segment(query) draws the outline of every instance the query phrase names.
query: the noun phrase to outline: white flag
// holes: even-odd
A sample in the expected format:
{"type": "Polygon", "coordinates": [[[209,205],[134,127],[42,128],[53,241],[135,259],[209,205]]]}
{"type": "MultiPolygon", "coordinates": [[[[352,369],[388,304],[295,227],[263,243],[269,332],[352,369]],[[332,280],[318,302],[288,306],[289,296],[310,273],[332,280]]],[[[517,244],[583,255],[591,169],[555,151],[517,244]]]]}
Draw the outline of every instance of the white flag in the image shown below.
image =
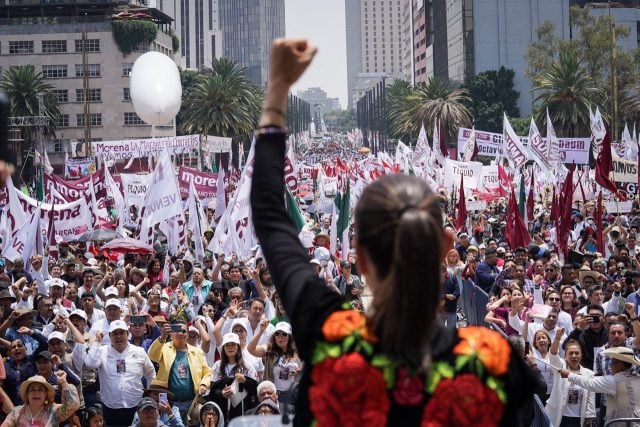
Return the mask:
{"type": "Polygon", "coordinates": [[[550,169],[551,167],[548,161],[548,154],[549,150],[548,143],[548,139],[543,139],[533,118],[531,118],[530,128],[528,138],[528,143],[529,157],[533,159],[538,164],[541,169],[550,169]]]}
{"type": "Polygon", "coordinates": [[[124,226],[127,221],[128,223],[128,210],[126,205],[122,194],[117,184],[114,180],[110,173],[109,169],[105,166],[105,181],[108,189],[108,193],[112,198],[114,203],[114,207],[116,211],[118,217],[118,221],[117,232],[120,236],[124,236],[124,226]]]}
{"type": "Polygon", "coordinates": [[[39,205],[33,212],[26,222],[19,228],[13,230],[9,245],[3,247],[3,256],[10,260],[14,260],[21,257],[25,266],[30,266],[29,259],[34,252],[38,253],[42,253],[42,232],[40,225],[41,208],[39,205]]]}
{"type": "Polygon", "coordinates": [[[547,130],[548,158],[550,164],[554,164],[561,161],[560,155],[559,144],[559,140],[556,136],[553,126],[552,122],[549,115],[548,108],[546,112],[547,120],[546,126],[547,130]]]}
{"type": "Polygon", "coordinates": [[[625,158],[627,160],[637,160],[637,146],[630,133],[626,122],[624,129],[622,133],[621,142],[620,146],[624,147],[623,152],[621,157],[625,158]]]}
{"type": "Polygon", "coordinates": [[[166,149],[161,155],[159,160],[151,176],[148,189],[140,215],[138,234],[138,238],[150,244],[152,243],[152,227],[156,224],[166,219],[182,214],[182,206],[180,194],[176,181],[173,168],[166,149]]]}
{"type": "Polygon", "coordinates": [[[504,113],[503,120],[503,149],[509,159],[513,161],[518,168],[522,167],[528,159],[527,149],[521,143],[520,139],[511,126],[506,113],[504,113]]]}
{"type": "Polygon", "coordinates": [[[475,127],[473,126],[470,134],[468,138],[463,147],[462,161],[469,162],[473,160],[474,154],[476,151],[476,136],[475,127]]]}
{"type": "Polygon", "coordinates": [[[221,161],[218,168],[218,173],[216,191],[216,200],[214,217],[214,221],[218,222],[226,210],[226,200],[224,179],[225,177],[225,172],[222,167],[221,161]]]}
{"type": "Polygon", "coordinates": [[[195,254],[196,258],[203,266],[204,260],[203,233],[207,223],[205,214],[203,213],[199,199],[192,179],[190,183],[189,195],[187,201],[188,210],[189,214],[188,227],[192,234],[192,239],[195,245],[195,254]]]}

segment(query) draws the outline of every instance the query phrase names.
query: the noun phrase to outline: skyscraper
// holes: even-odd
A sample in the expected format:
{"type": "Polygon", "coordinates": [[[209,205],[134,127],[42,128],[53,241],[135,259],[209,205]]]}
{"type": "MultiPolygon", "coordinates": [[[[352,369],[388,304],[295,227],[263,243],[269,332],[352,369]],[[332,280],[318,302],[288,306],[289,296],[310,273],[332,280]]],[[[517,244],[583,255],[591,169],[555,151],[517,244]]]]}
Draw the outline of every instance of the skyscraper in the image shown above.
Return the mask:
{"type": "Polygon", "coordinates": [[[250,81],[259,86],[264,86],[267,82],[270,47],[273,39],[285,36],[285,9],[284,0],[219,0],[219,6],[220,26],[222,34],[222,56],[230,58],[246,69],[246,74],[250,81]]]}
{"type": "Polygon", "coordinates": [[[348,87],[349,95],[349,107],[353,106],[361,92],[384,78],[403,78],[404,73],[403,64],[403,51],[402,0],[345,0],[348,87]]]}
{"type": "Polygon", "coordinates": [[[174,17],[175,34],[179,37],[180,43],[181,64],[183,68],[192,68],[199,69],[210,66],[213,59],[222,56],[222,42],[219,17],[219,0],[150,0],[151,5],[174,17]]]}

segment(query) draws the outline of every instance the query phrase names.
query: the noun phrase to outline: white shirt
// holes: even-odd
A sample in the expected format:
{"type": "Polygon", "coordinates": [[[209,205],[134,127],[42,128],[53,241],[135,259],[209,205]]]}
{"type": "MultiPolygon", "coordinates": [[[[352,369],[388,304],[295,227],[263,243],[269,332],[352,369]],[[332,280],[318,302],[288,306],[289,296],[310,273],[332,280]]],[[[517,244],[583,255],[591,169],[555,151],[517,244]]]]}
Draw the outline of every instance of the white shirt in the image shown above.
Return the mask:
{"type": "Polygon", "coordinates": [[[111,342],[109,335],[109,328],[110,322],[105,318],[99,320],[93,324],[89,331],[89,335],[94,338],[97,332],[102,332],[103,336],[101,344],[110,346],[111,342]]]}
{"type": "Polygon", "coordinates": [[[100,381],[100,393],[102,401],[108,408],[117,409],[136,407],[142,397],[144,389],[141,378],[145,377],[148,385],[155,377],[155,372],[152,362],[143,348],[128,344],[121,354],[110,345],[100,345],[94,342],[90,348],[84,364],[89,368],[98,369],[100,381]]]}

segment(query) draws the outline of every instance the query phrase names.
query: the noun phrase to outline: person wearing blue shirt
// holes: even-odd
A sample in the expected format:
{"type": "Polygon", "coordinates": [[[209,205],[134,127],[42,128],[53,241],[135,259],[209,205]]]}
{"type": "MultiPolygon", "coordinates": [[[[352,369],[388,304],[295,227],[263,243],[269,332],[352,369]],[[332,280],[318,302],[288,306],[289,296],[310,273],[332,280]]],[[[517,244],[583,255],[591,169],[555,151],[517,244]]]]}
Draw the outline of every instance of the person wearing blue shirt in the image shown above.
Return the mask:
{"type": "Polygon", "coordinates": [[[497,251],[494,249],[488,249],[485,254],[485,260],[479,264],[476,270],[475,281],[476,285],[488,292],[495,281],[497,276],[499,273],[497,266],[497,251]]]}

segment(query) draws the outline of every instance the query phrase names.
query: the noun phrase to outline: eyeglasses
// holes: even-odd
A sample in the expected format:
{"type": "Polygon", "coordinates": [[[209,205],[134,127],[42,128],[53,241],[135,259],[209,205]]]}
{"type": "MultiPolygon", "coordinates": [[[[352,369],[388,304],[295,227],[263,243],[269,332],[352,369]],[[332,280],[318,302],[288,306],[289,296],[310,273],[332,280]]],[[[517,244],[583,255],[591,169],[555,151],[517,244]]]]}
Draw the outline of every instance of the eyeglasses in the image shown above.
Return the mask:
{"type": "Polygon", "coordinates": [[[274,336],[278,337],[282,336],[283,337],[287,337],[288,335],[287,333],[279,331],[278,331],[274,333],[274,336]]]}
{"type": "Polygon", "coordinates": [[[556,301],[554,302],[559,302],[560,300],[560,298],[558,297],[549,297],[547,300],[552,302],[556,301]]]}
{"type": "Polygon", "coordinates": [[[512,260],[515,258],[511,256],[507,256],[509,257],[505,257],[505,260],[509,261],[507,260],[512,260]]]}
{"type": "Polygon", "coordinates": [[[545,269],[545,272],[554,272],[555,270],[556,269],[547,268],[549,269],[545,269]]]}

